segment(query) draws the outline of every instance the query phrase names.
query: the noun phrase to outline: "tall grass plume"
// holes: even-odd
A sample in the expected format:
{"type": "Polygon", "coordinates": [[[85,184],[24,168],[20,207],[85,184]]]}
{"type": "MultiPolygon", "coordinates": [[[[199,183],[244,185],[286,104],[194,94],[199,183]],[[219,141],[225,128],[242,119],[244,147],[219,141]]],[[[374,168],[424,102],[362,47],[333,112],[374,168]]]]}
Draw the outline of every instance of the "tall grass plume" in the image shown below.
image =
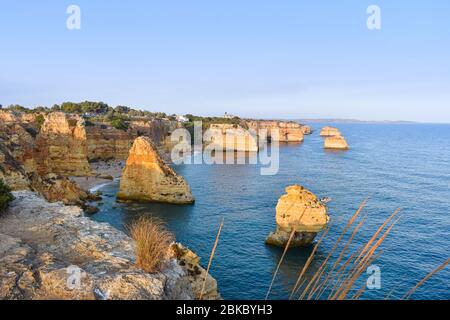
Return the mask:
{"type": "Polygon", "coordinates": [[[147,217],[141,217],[132,223],[129,229],[131,236],[136,241],[136,266],[147,272],[152,273],[160,270],[166,261],[167,256],[170,245],[174,240],[173,235],[168,231],[163,223],[158,219],[147,217]]]}

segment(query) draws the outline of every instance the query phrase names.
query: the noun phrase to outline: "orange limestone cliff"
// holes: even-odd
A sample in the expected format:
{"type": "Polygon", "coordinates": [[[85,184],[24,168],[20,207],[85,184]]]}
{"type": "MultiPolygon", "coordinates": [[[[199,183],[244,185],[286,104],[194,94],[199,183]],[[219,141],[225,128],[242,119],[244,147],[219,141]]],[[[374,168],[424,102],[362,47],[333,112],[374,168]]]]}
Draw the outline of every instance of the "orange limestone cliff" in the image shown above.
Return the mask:
{"type": "Polygon", "coordinates": [[[231,124],[212,124],[209,130],[209,134],[205,134],[205,140],[204,142],[208,144],[208,148],[217,150],[218,151],[227,151],[250,152],[258,152],[259,149],[258,144],[258,140],[256,136],[251,134],[251,133],[240,126],[236,126],[231,124]]]}
{"type": "Polygon", "coordinates": [[[277,228],[276,232],[272,232],[266,240],[267,244],[283,247],[286,245],[292,232],[295,231],[290,247],[300,246],[306,246],[312,243],[318,232],[326,228],[330,219],[327,213],[326,206],[318,200],[316,196],[311,192],[299,185],[295,185],[286,188],[286,194],[281,197],[276,208],[276,218],[277,228]]]}
{"type": "Polygon", "coordinates": [[[255,130],[256,132],[260,132],[260,130],[267,130],[268,140],[272,141],[285,142],[303,142],[305,134],[311,134],[311,128],[292,121],[283,121],[261,120],[254,120],[250,121],[246,121],[249,128],[255,130]],[[273,136],[271,130],[278,130],[278,134],[273,136]]]}
{"type": "Polygon", "coordinates": [[[189,204],[195,201],[190,189],[184,178],[178,175],[163,161],[158,153],[156,148],[149,138],[145,137],[140,137],[135,140],[130,152],[120,183],[120,190],[117,196],[117,200],[127,200],[149,202],[160,202],[178,204],[189,204]]]}
{"type": "Polygon", "coordinates": [[[70,115],[60,112],[56,112],[45,115],[45,120],[36,139],[37,148],[36,161],[38,164],[38,174],[45,175],[49,173],[53,173],[65,176],[85,176],[90,174],[91,170],[88,161],[88,152],[86,140],[86,133],[84,121],[81,117],[74,115],[70,115]]]}

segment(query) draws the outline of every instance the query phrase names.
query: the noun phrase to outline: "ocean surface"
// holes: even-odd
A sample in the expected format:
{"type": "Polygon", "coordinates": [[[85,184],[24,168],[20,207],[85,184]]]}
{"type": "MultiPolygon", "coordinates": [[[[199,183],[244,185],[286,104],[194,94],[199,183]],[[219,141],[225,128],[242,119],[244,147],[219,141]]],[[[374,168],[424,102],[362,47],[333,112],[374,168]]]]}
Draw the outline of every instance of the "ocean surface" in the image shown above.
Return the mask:
{"type": "MultiPolygon", "coordinates": [[[[324,260],[349,219],[366,197],[371,197],[363,212],[368,214],[366,222],[355,239],[352,250],[362,245],[397,208],[401,208],[401,219],[380,249],[381,255],[375,263],[381,269],[381,290],[366,290],[362,299],[399,299],[429,272],[450,257],[450,125],[401,124],[336,124],[352,148],[345,152],[328,152],[323,149],[323,140],[319,135],[320,128],[331,123],[313,123],[314,133],[299,144],[281,144],[279,174],[272,176],[260,176],[260,165],[181,165],[173,168],[189,182],[196,200],[195,206],[180,206],[157,204],[119,204],[114,201],[119,182],[103,186],[104,199],[101,211],[91,218],[101,222],[107,222],[124,231],[126,225],[141,215],[156,216],[164,220],[177,239],[201,256],[203,265],[207,265],[221,219],[225,217],[225,223],[210,273],[217,279],[220,292],[225,299],[264,299],[283,249],[267,246],[264,242],[268,234],[275,229],[275,208],[278,200],[288,185],[301,184],[319,196],[332,198],[327,207],[333,223],[310,268],[309,277],[324,260]]],[[[300,271],[312,251],[312,247],[290,249],[276,279],[270,299],[287,299],[300,271]]],[[[450,266],[431,279],[415,293],[413,299],[450,299],[450,266]]],[[[364,273],[354,289],[359,289],[369,276],[364,273]]]]}

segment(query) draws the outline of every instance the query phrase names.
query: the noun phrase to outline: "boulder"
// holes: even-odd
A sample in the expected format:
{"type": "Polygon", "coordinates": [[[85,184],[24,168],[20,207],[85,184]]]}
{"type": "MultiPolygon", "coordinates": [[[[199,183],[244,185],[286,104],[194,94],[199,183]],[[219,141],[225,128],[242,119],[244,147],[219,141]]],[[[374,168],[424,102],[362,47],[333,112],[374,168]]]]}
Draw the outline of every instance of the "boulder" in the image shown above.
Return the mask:
{"type": "Polygon", "coordinates": [[[327,127],[322,128],[321,133],[320,131],[320,136],[325,137],[340,136],[341,134],[339,130],[339,129],[332,127],[327,126],[327,127]]]}
{"type": "Polygon", "coordinates": [[[120,190],[117,196],[117,200],[125,200],[149,202],[160,202],[178,204],[189,204],[195,201],[190,189],[184,178],[178,175],[161,159],[156,148],[149,138],[145,137],[140,137],[135,140],[127,161],[120,183],[120,190]]]}
{"type": "Polygon", "coordinates": [[[266,241],[267,244],[284,247],[287,243],[292,232],[295,231],[294,237],[291,243],[291,247],[308,245],[312,243],[317,233],[326,228],[329,222],[329,218],[325,205],[319,201],[317,197],[311,192],[299,185],[295,185],[286,188],[286,194],[281,197],[276,208],[276,216],[277,230],[269,235],[266,241]]]}
{"type": "Polygon", "coordinates": [[[342,150],[347,150],[349,149],[349,145],[348,144],[343,136],[339,135],[340,136],[333,136],[327,137],[325,138],[324,147],[325,149],[342,150]]]}

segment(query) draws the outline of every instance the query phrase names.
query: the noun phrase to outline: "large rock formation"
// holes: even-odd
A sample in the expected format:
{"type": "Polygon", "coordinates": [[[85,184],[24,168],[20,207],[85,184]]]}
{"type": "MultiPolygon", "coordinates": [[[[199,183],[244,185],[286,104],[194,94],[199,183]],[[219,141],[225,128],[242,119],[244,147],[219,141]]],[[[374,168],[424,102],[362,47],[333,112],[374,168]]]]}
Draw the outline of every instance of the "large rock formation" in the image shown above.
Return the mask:
{"type": "Polygon", "coordinates": [[[325,149],[336,150],[348,150],[349,148],[349,146],[347,142],[343,136],[339,135],[338,136],[326,137],[324,143],[324,147],[325,149]]]}
{"type": "Polygon", "coordinates": [[[321,203],[313,193],[299,185],[295,185],[286,188],[286,194],[281,197],[276,208],[276,215],[277,231],[270,234],[266,241],[267,244],[284,247],[287,243],[292,232],[295,231],[294,237],[291,243],[291,247],[300,246],[305,246],[311,244],[318,232],[322,231],[329,224],[329,218],[325,205],[321,203]]]}
{"type": "Polygon", "coordinates": [[[126,160],[127,157],[135,137],[131,133],[121,130],[119,130],[106,123],[99,123],[97,124],[93,124],[86,126],[87,152],[88,160],[91,161],[126,160]]]}
{"type": "Polygon", "coordinates": [[[310,127],[309,130],[302,125],[298,123],[290,121],[289,122],[285,121],[258,120],[257,120],[249,121],[246,122],[249,128],[254,130],[258,133],[263,129],[267,130],[267,137],[269,141],[290,142],[300,142],[304,141],[305,132],[310,132],[310,127]],[[273,135],[271,134],[271,130],[276,130],[277,134],[273,135]]]}
{"type": "Polygon", "coordinates": [[[339,129],[333,127],[327,126],[321,129],[320,136],[325,137],[340,136],[341,134],[339,130],[339,129]]]}
{"type": "Polygon", "coordinates": [[[88,152],[86,140],[86,132],[83,119],[75,115],[70,115],[60,112],[55,112],[47,115],[38,135],[36,140],[37,148],[37,160],[38,166],[37,170],[40,175],[45,175],[51,173],[67,176],[85,176],[91,174],[91,170],[88,161],[88,152]]]}
{"type": "Polygon", "coordinates": [[[205,133],[205,142],[209,149],[213,149],[217,151],[227,151],[250,152],[257,152],[259,149],[258,144],[258,140],[256,135],[252,135],[249,131],[239,126],[230,124],[212,124],[209,130],[209,134],[205,133]]]}
{"type": "Polygon", "coordinates": [[[160,157],[154,145],[148,137],[138,137],[135,141],[129,155],[120,183],[120,190],[117,196],[118,200],[126,200],[156,202],[163,202],[177,204],[189,204],[194,202],[194,198],[188,185],[183,177],[177,175],[160,157]]]}
{"type": "MultiPolygon", "coordinates": [[[[132,239],[109,225],[96,222],[84,216],[81,208],[64,206],[59,203],[50,204],[32,192],[22,191],[14,193],[15,199],[0,218],[0,299],[21,300],[63,299],[74,300],[86,299],[111,300],[131,300],[196,299],[200,293],[198,287],[202,280],[206,270],[188,258],[196,255],[182,253],[180,257],[171,255],[163,271],[150,274],[135,267],[135,245],[132,239]]],[[[220,298],[215,280],[208,277],[206,299],[220,298]]]]}

